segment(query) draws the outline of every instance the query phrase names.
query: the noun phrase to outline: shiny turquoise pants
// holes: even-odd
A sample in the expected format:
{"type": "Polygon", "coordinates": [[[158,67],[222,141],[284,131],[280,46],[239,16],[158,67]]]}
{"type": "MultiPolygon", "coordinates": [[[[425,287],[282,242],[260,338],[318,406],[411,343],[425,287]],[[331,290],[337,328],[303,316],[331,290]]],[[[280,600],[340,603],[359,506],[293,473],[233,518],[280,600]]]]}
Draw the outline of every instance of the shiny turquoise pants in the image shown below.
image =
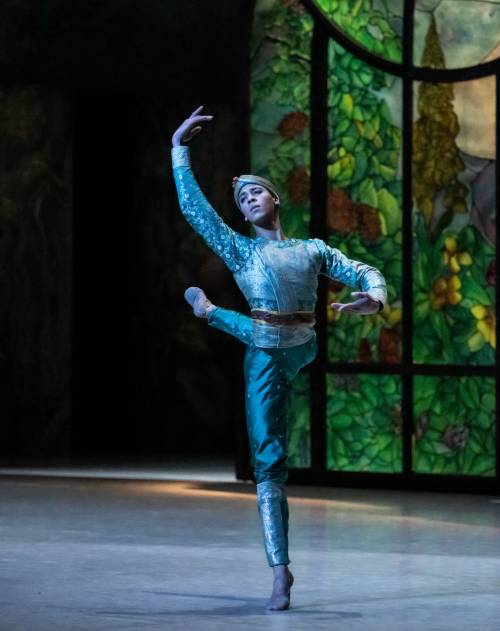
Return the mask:
{"type": "Polygon", "coordinates": [[[267,558],[270,566],[289,563],[288,550],[288,506],[284,485],[288,477],[287,460],[290,402],[290,384],[301,368],[313,361],[317,353],[316,335],[303,345],[287,348],[258,348],[253,342],[253,327],[251,318],[237,312],[218,307],[208,314],[209,325],[233,335],[247,345],[244,363],[246,406],[246,417],[252,465],[257,486],[257,501],[263,532],[267,558]]]}

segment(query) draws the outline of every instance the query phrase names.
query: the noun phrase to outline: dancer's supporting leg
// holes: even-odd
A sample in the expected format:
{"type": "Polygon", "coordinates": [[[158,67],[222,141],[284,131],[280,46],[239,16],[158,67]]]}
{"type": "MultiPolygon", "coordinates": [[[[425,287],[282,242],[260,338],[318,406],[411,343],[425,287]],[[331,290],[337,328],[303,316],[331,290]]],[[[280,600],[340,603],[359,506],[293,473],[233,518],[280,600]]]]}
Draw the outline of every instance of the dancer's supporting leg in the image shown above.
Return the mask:
{"type": "Polygon", "coordinates": [[[285,488],[285,483],[288,477],[287,462],[290,392],[291,382],[302,367],[314,360],[317,350],[316,337],[302,345],[291,348],[259,348],[252,344],[248,346],[245,357],[245,366],[247,421],[251,454],[257,486],[257,500],[263,531],[268,564],[273,567],[274,577],[273,593],[267,605],[267,609],[276,610],[288,609],[290,601],[290,590],[294,579],[287,566],[290,562],[288,555],[288,531],[289,511],[285,488]]]}
{"type": "Polygon", "coordinates": [[[253,345],[253,328],[251,317],[213,305],[201,289],[192,287],[185,292],[186,299],[193,307],[196,316],[207,318],[210,325],[236,337],[248,345],[245,357],[246,409],[251,458],[257,485],[257,502],[268,563],[273,569],[274,576],[273,591],[266,608],[273,610],[288,609],[290,601],[290,589],[293,583],[293,575],[288,569],[288,531],[289,511],[285,488],[287,476],[288,414],[290,383],[300,369],[314,358],[316,351],[316,338],[301,346],[290,349],[262,349],[253,345]]]}

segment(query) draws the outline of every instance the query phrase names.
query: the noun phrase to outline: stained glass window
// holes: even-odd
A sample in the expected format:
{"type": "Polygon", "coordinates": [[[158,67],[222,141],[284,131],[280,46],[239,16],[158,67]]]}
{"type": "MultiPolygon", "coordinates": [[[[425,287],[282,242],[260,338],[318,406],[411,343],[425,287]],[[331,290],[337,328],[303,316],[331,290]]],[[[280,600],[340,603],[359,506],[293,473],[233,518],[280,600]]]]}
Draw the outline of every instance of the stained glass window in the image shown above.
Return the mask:
{"type": "Polygon", "coordinates": [[[270,179],[277,187],[280,192],[282,227],[289,237],[303,238],[309,236],[310,206],[310,86],[312,19],[299,2],[260,2],[256,5],[252,44],[251,107],[251,172],[270,179]]]}
{"type": "MultiPolygon", "coordinates": [[[[299,2],[265,2],[261,0],[256,5],[251,50],[252,59],[251,82],[251,172],[270,179],[280,191],[280,217],[285,234],[291,237],[304,238],[309,237],[310,210],[310,92],[312,18],[299,2]]],[[[309,377],[307,373],[301,373],[294,381],[290,399],[290,416],[288,465],[294,468],[307,468],[311,466],[310,431],[309,377]]]]}
{"type": "Polygon", "coordinates": [[[369,66],[346,51],[332,40],[329,46],[328,124],[329,146],[327,161],[328,193],[326,215],[329,245],[339,249],[350,258],[364,262],[382,270],[388,285],[388,304],[380,314],[363,317],[341,314],[330,306],[331,302],[349,302],[352,289],[334,280],[328,280],[327,302],[328,326],[328,357],[330,362],[349,361],[399,363],[401,354],[401,224],[402,220],[401,153],[401,80],[369,66]]]}
{"type": "Polygon", "coordinates": [[[495,182],[495,76],[457,84],[421,83],[416,86],[413,136],[414,250],[413,284],[415,329],[413,339],[414,361],[418,363],[494,365],[495,361],[496,335],[495,274],[495,225],[496,221],[495,182]]]}
{"type": "Polygon", "coordinates": [[[369,472],[402,472],[402,431],[401,378],[393,375],[343,374],[328,374],[327,379],[327,412],[326,416],[327,436],[327,469],[342,471],[369,472]]]}
{"type": "Polygon", "coordinates": [[[454,377],[416,376],[414,382],[414,423],[413,446],[413,470],[418,473],[451,474],[495,476],[496,447],[495,414],[496,403],[494,378],[480,377],[454,377]]]}
{"type": "Polygon", "coordinates": [[[312,468],[324,475],[374,473],[403,474],[419,481],[425,474],[475,477],[483,483],[498,474],[496,383],[496,238],[498,105],[496,97],[500,62],[500,0],[416,0],[413,9],[402,0],[257,0],[252,51],[252,170],[273,180],[282,192],[286,235],[320,237],[350,258],[378,267],[387,281],[388,301],[381,313],[368,316],[342,314],[330,307],[332,302],[350,302],[352,288],[330,279],[323,279],[323,309],[318,322],[319,360],[297,379],[291,394],[291,421],[289,435],[289,465],[294,468],[312,468]],[[405,45],[403,34],[413,32],[412,51],[405,45]]]}

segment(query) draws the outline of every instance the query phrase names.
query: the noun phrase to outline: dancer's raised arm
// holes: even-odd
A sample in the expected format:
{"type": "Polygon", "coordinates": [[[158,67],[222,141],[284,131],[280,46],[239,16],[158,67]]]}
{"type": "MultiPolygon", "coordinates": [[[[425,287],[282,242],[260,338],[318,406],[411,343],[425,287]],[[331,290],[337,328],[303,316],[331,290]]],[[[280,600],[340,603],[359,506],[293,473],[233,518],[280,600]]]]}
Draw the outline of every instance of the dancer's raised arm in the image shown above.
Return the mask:
{"type": "Polygon", "coordinates": [[[186,119],[174,133],[172,137],[172,162],[174,178],[177,190],[181,211],[188,222],[214,252],[221,257],[232,272],[239,272],[248,256],[248,244],[249,238],[239,234],[226,224],[210,204],[201,190],[191,169],[189,148],[181,142],[187,142],[202,130],[201,123],[212,119],[214,117],[200,114],[203,106],[200,106],[186,119]]]}
{"type": "Polygon", "coordinates": [[[387,291],[385,279],[378,269],[356,260],[350,259],[338,249],[329,246],[319,239],[315,239],[322,258],[322,264],[319,273],[343,283],[351,287],[360,287],[362,292],[352,292],[352,295],[361,297],[353,303],[331,303],[338,311],[365,314],[375,313],[383,309],[387,301],[387,291]]]}

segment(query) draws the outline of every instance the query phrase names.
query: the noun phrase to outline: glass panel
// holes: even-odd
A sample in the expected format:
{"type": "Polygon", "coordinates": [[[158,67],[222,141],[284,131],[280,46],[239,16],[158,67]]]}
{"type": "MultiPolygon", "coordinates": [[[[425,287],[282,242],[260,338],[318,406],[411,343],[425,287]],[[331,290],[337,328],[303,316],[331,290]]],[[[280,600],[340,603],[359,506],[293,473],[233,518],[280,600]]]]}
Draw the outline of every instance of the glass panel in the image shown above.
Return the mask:
{"type": "Polygon", "coordinates": [[[389,375],[347,374],[327,374],[327,469],[334,470],[365,472],[387,472],[394,473],[402,471],[402,426],[401,403],[401,380],[399,376],[389,375]]]}
{"type": "MultiPolygon", "coordinates": [[[[281,205],[280,217],[284,232],[288,237],[305,238],[309,237],[310,207],[310,98],[311,44],[313,20],[298,0],[257,0],[255,9],[252,36],[250,97],[251,95],[251,172],[270,179],[279,190],[281,205]]],[[[311,467],[310,433],[309,373],[300,373],[293,382],[291,392],[288,466],[292,468],[307,468],[311,467]]]]}
{"type": "Polygon", "coordinates": [[[334,25],[343,31],[353,40],[371,53],[395,62],[402,62],[402,41],[404,0],[316,0],[316,5],[334,25]]]}
{"type": "Polygon", "coordinates": [[[415,7],[414,46],[414,64],[422,66],[440,68],[457,68],[477,65],[498,58],[500,54],[500,0],[433,0],[417,0],[415,7]],[[432,43],[436,44],[429,48],[432,43]]]}
{"type": "Polygon", "coordinates": [[[276,185],[280,193],[281,209],[280,217],[284,232],[288,237],[307,238],[310,218],[310,113],[309,109],[310,87],[310,48],[313,24],[312,19],[298,0],[289,2],[258,0],[255,10],[252,36],[251,95],[251,172],[268,178],[276,185]]]}
{"type": "Polygon", "coordinates": [[[292,384],[290,404],[290,426],[288,444],[288,466],[291,468],[309,468],[311,464],[310,431],[310,403],[309,399],[310,395],[310,381],[308,372],[301,372],[295,379],[292,384]]]}
{"type": "Polygon", "coordinates": [[[420,83],[415,91],[415,107],[413,171],[414,208],[413,212],[414,244],[413,286],[414,290],[414,323],[413,354],[415,363],[489,365],[495,364],[496,330],[495,284],[496,279],[495,244],[496,240],[495,165],[496,154],[495,139],[495,76],[478,80],[454,84],[420,83]]]}
{"type": "Polygon", "coordinates": [[[415,376],[414,381],[414,423],[413,446],[413,471],[419,473],[495,476],[495,411],[496,407],[495,388],[495,379],[487,377],[453,377],[415,376]]]}
{"type": "Polygon", "coordinates": [[[329,306],[333,302],[352,302],[351,289],[333,279],[328,281],[328,358],[330,362],[343,361],[379,362],[395,364],[401,362],[401,274],[402,243],[401,127],[401,80],[368,66],[331,40],[329,48],[328,126],[329,130],[327,227],[329,245],[339,249],[350,258],[376,267],[384,274],[388,288],[388,304],[380,314],[365,316],[341,314],[329,306]]]}

